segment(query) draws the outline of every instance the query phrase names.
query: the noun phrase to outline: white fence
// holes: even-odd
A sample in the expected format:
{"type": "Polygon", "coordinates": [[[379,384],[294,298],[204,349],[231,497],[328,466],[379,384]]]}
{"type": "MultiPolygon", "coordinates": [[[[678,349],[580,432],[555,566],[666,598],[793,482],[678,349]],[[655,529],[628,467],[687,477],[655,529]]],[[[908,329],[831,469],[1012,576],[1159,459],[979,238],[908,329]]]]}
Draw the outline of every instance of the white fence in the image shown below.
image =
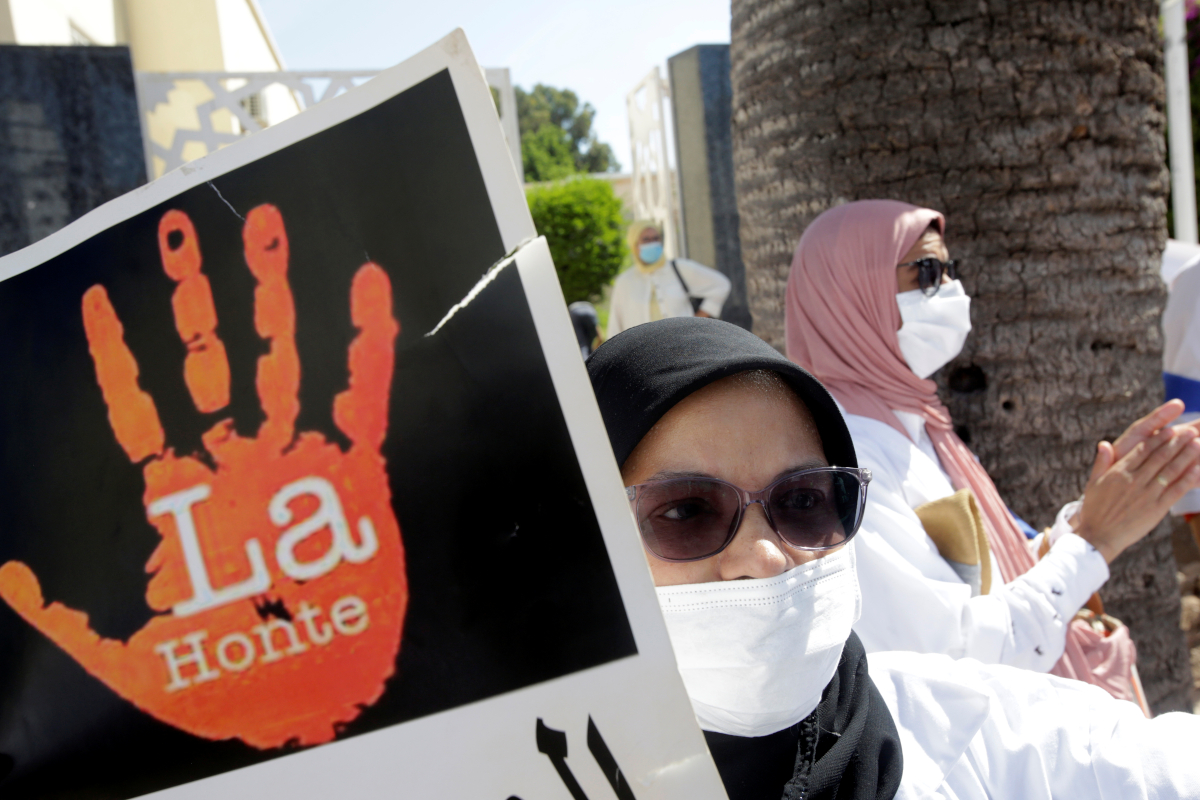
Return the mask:
{"type": "MultiPolygon", "coordinates": [[[[313,71],[309,72],[189,72],[161,73],[139,72],[135,74],[148,176],[151,180],[238,139],[290,117],[369,80],[377,71],[313,71]]],[[[521,162],[515,95],[507,67],[485,70],[488,83],[497,91],[502,126],[519,173],[521,162]]]]}

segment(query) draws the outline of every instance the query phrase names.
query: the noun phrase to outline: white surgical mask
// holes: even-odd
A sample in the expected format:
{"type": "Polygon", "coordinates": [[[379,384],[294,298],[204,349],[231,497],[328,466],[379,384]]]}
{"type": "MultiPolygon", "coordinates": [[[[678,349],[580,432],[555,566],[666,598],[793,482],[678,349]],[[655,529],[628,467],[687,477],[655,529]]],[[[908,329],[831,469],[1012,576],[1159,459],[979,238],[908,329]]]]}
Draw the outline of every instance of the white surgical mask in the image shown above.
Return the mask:
{"type": "Polygon", "coordinates": [[[919,289],[896,294],[903,326],[898,331],[899,347],[908,365],[919,378],[926,378],[959,354],[971,329],[970,314],[970,297],[965,294],[960,281],[956,280],[941,285],[937,294],[929,298],[919,289]]]}
{"type": "Polygon", "coordinates": [[[861,612],[861,602],[852,543],[841,550],[774,577],[659,587],[657,592],[681,676],[702,729],[746,737],[760,737],[791,726],[811,714],[836,671],[844,644],[861,612]]]}

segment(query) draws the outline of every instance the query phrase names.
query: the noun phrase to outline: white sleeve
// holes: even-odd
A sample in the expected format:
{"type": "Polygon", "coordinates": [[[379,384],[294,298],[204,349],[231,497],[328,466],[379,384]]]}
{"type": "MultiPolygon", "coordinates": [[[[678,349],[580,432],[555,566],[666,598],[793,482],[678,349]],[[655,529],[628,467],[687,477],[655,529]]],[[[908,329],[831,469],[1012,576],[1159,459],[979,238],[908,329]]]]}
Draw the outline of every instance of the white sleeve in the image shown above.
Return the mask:
{"type": "Polygon", "coordinates": [[[1006,586],[993,586],[989,594],[975,597],[939,553],[903,496],[902,479],[879,460],[871,458],[872,447],[861,447],[860,462],[873,471],[864,518],[855,545],[863,601],[862,616],[855,628],[868,652],[902,650],[975,658],[985,663],[1006,664],[1044,672],[1053,667],[1064,651],[1067,627],[1074,614],[1109,575],[1103,557],[1075,534],[1066,534],[1032,570],[1006,586]]]}
{"type": "Polygon", "coordinates": [[[731,290],[731,282],[725,275],[716,270],[687,259],[678,259],[677,264],[684,273],[690,295],[704,298],[699,310],[703,311],[713,317],[719,317],[724,304],[731,290]]]}
{"type": "Polygon", "coordinates": [[[1200,738],[1200,717],[1174,712],[1148,720],[1135,704],[1113,698],[1097,687],[1080,682],[1003,666],[905,653],[883,653],[871,656],[868,669],[899,729],[906,767],[899,797],[996,798],[1099,800],[1200,797],[1200,758],[1195,757],[1200,738]]]}

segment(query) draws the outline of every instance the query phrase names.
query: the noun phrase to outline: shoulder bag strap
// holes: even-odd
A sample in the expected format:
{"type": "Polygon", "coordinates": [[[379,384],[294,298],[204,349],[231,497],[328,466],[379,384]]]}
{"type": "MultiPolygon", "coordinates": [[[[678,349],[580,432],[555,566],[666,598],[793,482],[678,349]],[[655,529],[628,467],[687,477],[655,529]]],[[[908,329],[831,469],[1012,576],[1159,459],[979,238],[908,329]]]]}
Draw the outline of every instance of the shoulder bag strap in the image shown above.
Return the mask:
{"type": "Polygon", "coordinates": [[[674,258],[669,262],[692,306],[694,314],[699,311],[704,299],[701,297],[693,296],[677,265],[676,260],[674,258]]]}

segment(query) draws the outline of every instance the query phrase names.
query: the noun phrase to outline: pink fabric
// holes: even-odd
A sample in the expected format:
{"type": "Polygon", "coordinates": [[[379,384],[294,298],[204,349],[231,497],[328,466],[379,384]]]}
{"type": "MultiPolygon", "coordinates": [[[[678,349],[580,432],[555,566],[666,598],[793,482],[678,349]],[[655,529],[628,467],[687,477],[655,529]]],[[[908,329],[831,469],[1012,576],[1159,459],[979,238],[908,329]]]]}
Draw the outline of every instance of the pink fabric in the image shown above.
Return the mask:
{"type": "MultiPolygon", "coordinates": [[[[955,432],[947,408],[939,401],[934,381],[916,377],[903,358],[896,333],[901,326],[895,268],[932,222],[944,232],[944,219],[941,213],[892,200],[867,200],[845,204],[824,212],[806,229],[796,249],[787,285],[785,330],[788,357],[817,376],[850,413],[877,419],[908,435],[892,409],[920,414],[942,465],[956,489],[971,488],[978,501],[994,558],[1006,584],[1030,569],[1035,562],[1024,538],[987,473],[955,432]]],[[[1102,686],[1121,699],[1132,699],[1130,672],[1135,653],[1128,635],[1103,637],[1073,624],[1068,632],[1066,653],[1053,672],[1102,686]],[[1116,685],[1114,671],[1121,671],[1125,692],[1116,685]]]]}
{"type": "Polygon", "coordinates": [[[1051,673],[1061,677],[1079,679],[1099,686],[1117,698],[1139,703],[1133,684],[1133,669],[1136,665],[1136,647],[1130,636],[1128,628],[1123,624],[1115,630],[1106,634],[1097,633],[1087,621],[1076,619],[1071,622],[1064,657],[1051,669],[1051,673]]]}

